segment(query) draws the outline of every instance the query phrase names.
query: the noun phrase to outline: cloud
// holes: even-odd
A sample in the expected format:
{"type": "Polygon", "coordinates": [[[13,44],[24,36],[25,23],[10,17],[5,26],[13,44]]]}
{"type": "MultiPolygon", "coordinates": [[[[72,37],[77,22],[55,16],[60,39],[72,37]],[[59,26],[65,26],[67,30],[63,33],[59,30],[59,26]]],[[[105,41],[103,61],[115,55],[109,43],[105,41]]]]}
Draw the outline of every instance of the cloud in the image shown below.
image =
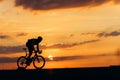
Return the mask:
{"type": "MultiPolygon", "coordinates": [[[[41,49],[45,49],[56,48],[68,48],[73,47],[78,45],[89,44],[87,43],[92,43],[100,41],[101,40],[95,39],[97,40],[91,40],[78,43],[64,44],[60,43],[47,46],[48,45],[39,45],[41,49]]],[[[8,54],[15,53],[24,52],[23,49],[23,48],[27,47],[24,45],[20,45],[16,46],[0,46],[0,54],[8,54]]]]}
{"type": "MultiPolygon", "coordinates": [[[[90,43],[96,42],[100,40],[89,40],[91,41],[86,41],[78,43],[66,44],[55,44],[48,46],[44,45],[40,45],[40,48],[43,49],[56,48],[66,48],[73,47],[79,45],[90,43]]],[[[24,45],[20,45],[16,46],[0,46],[0,54],[7,54],[16,53],[23,52],[23,50],[21,50],[27,46],[24,45]]]]}
{"type": "Polygon", "coordinates": [[[71,38],[75,36],[74,34],[70,34],[69,37],[71,38]]]}
{"type": "Polygon", "coordinates": [[[38,10],[47,10],[54,9],[65,8],[80,7],[92,7],[101,5],[108,2],[113,1],[115,3],[116,3],[120,2],[120,0],[15,0],[15,6],[18,7],[16,6],[21,6],[25,9],[38,10]]]}
{"type": "MultiPolygon", "coordinates": [[[[61,61],[70,60],[83,59],[89,57],[87,56],[66,56],[62,57],[54,57],[54,61],[61,61]]],[[[0,63],[7,63],[16,62],[19,57],[12,57],[14,58],[6,57],[1,57],[0,59],[0,63]]],[[[46,61],[52,61],[50,60],[46,57],[46,59],[45,57],[46,61]]]]}
{"type": "Polygon", "coordinates": [[[97,34],[93,32],[89,32],[87,33],[81,33],[81,35],[88,35],[97,34]]]}
{"type": "Polygon", "coordinates": [[[26,36],[28,34],[26,33],[19,33],[15,36],[19,37],[22,36],[26,36]]]}
{"type": "MultiPolygon", "coordinates": [[[[54,57],[53,61],[60,61],[71,60],[82,59],[86,57],[84,56],[65,56],[61,57],[54,57]]],[[[52,61],[47,58],[46,59],[48,61],[52,61]]]]}
{"type": "Polygon", "coordinates": [[[0,35],[0,39],[6,39],[11,37],[7,35],[0,35]]]}
{"type": "MultiPolygon", "coordinates": [[[[0,33],[0,39],[4,39],[13,38],[9,35],[7,35],[3,33],[0,33]]],[[[26,33],[17,33],[14,35],[13,36],[21,37],[22,36],[26,36],[28,34],[26,33]]]]}
{"type": "Polygon", "coordinates": [[[101,41],[98,39],[94,39],[96,40],[91,40],[82,42],[79,44],[83,44],[96,42],[101,41]]]}
{"type": "Polygon", "coordinates": [[[109,33],[107,32],[102,32],[97,34],[98,37],[106,37],[115,36],[119,36],[120,35],[120,31],[114,31],[110,32],[109,33]]]}
{"type": "MultiPolygon", "coordinates": [[[[82,59],[93,58],[98,57],[111,56],[115,56],[113,54],[101,53],[103,54],[93,55],[86,55],[88,56],[83,55],[79,56],[81,55],[77,56],[68,56],[58,57],[54,57],[53,61],[59,61],[72,60],[82,59]]],[[[49,61],[51,60],[47,59],[45,60],[49,61]]]]}
{"type": "Polygon", "coordinates": [[[0,46],[0,54],[8,53],[12,53],[23,52],[22,48],[26,47],[23,45],[19,45],[21,46],[0,46]]]}
{"type": "Polygon", "coordinates": [[[97,42],[101,40],[97,39],[95,40],[91,40],[78,43],[66,44],[54,44],[50,46],[45,46],[42,48],[67,48],[75,46],[84,44],[97,42]]]}
{"type": "MultiPolygon", "coordinates": [[[[83,55],[75,56],[66,56],[58,57],[54,57],[54,59],[52,61],[61,61],[72,60],[83,59],[94,58],[99,57],[110,56],[114,56],[114,54],[110,54],[104,53],[103,54],[93,55],[86,55],[88,56],[83,55]]],[[[19,57],[12,57],[14,58],[6,57],[1,57],[0,59],[0,63],[7,63],[16,62],[19,57]]],[[[44,57],[46,61],[51,61],[50,59],[46,57],[44,57]]]]}
{"type": "Polygon", "coordinates": [[[18,58],[18,57],[11,58],[7,57],[3,57],[1,58],[0,59],[0,63],[7,63],[16,62],[18,58]]]}

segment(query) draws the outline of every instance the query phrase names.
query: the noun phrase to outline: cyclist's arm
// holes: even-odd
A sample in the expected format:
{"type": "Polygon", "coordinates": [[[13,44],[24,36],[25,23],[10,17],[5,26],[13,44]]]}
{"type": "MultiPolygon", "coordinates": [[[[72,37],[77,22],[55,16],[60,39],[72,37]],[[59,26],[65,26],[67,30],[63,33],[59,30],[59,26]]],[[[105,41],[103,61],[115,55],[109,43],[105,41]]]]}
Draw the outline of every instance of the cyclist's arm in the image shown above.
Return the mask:
{"type": "Polygon", "coordinates": [[[35,49],[35,46],[32,47],[34,47],[33,51],[37,51],[35,49]]]}
{"type": "Polygon", "coordinates": [[[37,44],[37,50],[39,53],[39,44],[37,44]]]}

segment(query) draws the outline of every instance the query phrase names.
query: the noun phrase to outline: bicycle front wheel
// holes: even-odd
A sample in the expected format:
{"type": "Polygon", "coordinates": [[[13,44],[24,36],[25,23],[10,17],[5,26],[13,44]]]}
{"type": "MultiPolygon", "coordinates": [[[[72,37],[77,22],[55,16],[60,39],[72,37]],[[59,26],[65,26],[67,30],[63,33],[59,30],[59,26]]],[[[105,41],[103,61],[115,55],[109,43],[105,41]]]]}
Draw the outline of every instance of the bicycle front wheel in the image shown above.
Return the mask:
{"type": "Polygon", "coordinates": [[[26,68],[27,66],[26,62],[27,58],[24,56],[22,56],[18,58],[17,63],[18,68],[23,67],[21,68],[26,68]]]}
{"type": "Polygon", "coordinates": [[[37,56],[39,57],[35,57],[34,61],[33,59],[33,64],[36,69],[42,69],[44,67],[45,63],[45,58],[41,56],[37,56]]]}

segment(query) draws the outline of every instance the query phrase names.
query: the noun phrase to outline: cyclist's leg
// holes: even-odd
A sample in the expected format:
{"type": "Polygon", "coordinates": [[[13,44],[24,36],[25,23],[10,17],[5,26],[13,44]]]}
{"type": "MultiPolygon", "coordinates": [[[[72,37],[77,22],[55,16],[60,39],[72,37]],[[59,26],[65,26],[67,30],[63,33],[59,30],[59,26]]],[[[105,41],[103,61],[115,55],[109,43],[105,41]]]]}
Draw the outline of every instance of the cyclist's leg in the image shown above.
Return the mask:
{"type": "Polygon", "coordinates": [[[34,47],[32,46],[26,46],[28,47],[29,55],[28,55],[26,63],[29,65],[31,61],[31,59],[30,58],[34,49],[34,47]]]}
{"type": "Polygon", "coordinates": [[[27,46],[29,53],[28,57],[26,58],[30,59],[31,56],[34,49],[34,46],[30,45],[28,46],[27,46]]]}

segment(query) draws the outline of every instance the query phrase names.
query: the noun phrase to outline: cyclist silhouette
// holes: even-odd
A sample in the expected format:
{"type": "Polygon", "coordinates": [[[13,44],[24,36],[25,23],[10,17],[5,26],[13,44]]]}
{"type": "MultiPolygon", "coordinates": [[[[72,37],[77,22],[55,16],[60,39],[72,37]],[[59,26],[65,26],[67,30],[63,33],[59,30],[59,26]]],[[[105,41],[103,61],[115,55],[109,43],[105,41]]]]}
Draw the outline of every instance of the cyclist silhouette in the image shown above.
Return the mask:
{"type": "MultiPolygon", "coordinates": [[[[42,37],[40,36],[37,38],[28,39],[28,41],[26,43],[26,47],[28,48],[29,54],[27,59],[28,59],[29,62],[30,60],[30,58],[33,52],[33,51],[38,52],[40,52],[39,48],[39,44],[42,40],[42,37]],[[36,49],[35,47],[36,45],[36,49]]],[[[29,63],[28,61],[27,63],[29,63]]]]}

